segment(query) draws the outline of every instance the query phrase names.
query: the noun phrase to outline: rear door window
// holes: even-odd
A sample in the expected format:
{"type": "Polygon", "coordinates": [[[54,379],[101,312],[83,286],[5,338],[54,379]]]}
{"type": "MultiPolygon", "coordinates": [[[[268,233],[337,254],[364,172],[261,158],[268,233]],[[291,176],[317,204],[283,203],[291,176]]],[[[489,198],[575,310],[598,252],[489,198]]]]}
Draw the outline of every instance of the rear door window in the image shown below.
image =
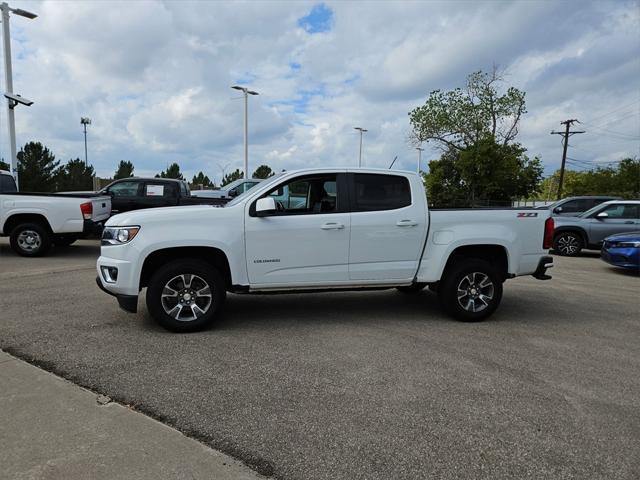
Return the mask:
{"type": "Polygon", "coordinates": [[[0,175],[0,193],[12,193],[17,192],[17,190],[13,177],[9,175],[0,175]]]}
{"type": "Polygon", "coordinates": [[[354,174],[353,211],[359,212],[370,211],[390,210],[402,208],[411,205],[411,194],[409,182],[406,177],[395,175],[367,174],[354,174]]]}

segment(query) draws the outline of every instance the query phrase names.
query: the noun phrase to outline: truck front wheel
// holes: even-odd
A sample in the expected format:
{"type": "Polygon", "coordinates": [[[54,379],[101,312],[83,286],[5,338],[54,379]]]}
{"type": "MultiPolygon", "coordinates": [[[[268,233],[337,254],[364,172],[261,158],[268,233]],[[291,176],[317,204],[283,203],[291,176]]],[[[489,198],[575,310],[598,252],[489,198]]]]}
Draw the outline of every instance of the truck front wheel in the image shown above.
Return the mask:
{"type": "Polygon", "coordinates": [[[496,310],[500,303],[503,291],[501,278],[486,260],[472,258],[461,258],[448,268],[438,290],[440,301],[447,313],[462,321],[471,322],[480,321],[488,317],[496,310]]]}
{"type": "Polygon", "coordinates": [[[226,297],[226,285],[224,279],[217,269],[203,262],[192,259],[172,261],[157,270],[150,279],[146,295],[146,303],[151,316],[162,326],[172,331],[179,332],[189,332],[205,329],[213,323],[226,297]]]}
{"type": "Polygon", "coordinates": [[[13,228],[10,234],[10,244],[13,250],[21,256],[30,257],[44,256],[51,247],[51,237],[48,231],[42,224],[34,222],[29,222],[20,224],[13,228]]]}

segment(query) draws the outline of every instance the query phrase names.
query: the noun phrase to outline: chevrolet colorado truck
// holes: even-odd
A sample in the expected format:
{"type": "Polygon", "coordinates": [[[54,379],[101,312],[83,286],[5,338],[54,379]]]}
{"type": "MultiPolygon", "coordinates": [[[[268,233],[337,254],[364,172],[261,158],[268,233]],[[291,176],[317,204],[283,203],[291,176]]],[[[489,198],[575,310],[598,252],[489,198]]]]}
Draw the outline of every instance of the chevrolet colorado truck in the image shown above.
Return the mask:
{"type": "Polygon", "coordinates": [[[111,211],[111,197],[90,195],[86,197],[70,194],[40,193],[18,192],[13,176],[7,171],[0,171],[0,236],[9,236],[12,249],[21,256],[32,257],[45,255],[53,244],[59,247],[66,247],[78,239],[99,229],[104,221],[109,218],[111,211]]]}
{"type": "Polygon", "coordinates": [[[147,210],[118,215],[109,219],[104,230],[96,278],[99,288],[116,297],[121,308],[135,314],[140,290],[146,288],[146,306],[152,317],[165,328],[180,332],[198,330],[213,324],[228,292],[247,294],[396,288],[404,293],[415,293],[428,286],[438,293],[441,304],[448,313],[463,321],[479,321],[494,313],[501,300],[504,280],[526,274],[545,280],[553,259],[547,254],[553,238],[553,221],[548,212],[529,209],[476,210],[429,210],[422,180],[416,173],[384,170],[346,169],[314,169],[285,172],[266,180],[220,208],[200,206],[147,210]]]}

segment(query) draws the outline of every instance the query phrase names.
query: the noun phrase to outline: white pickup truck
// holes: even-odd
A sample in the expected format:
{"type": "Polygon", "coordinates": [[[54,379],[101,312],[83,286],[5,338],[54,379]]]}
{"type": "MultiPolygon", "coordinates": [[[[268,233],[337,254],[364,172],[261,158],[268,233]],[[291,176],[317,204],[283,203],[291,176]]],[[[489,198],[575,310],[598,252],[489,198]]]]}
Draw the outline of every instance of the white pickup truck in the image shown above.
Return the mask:
{"type": "Polygon", "coordinates": [[[88,196],[73,194],[28,193],[17,192],[15,181],[10,172],[0,170],[0,236],[9,236],[12,249],[20,255],[30,257],[41,256],[47,253],[52,244],[61,247],[67,246],[83,236],[93,232],[111,215],[111,198],[107,196],[88,196]]]}
{"type": "Polygon", "coordinates": [[[553,265],[548,253],[553,238],[553,221],[548,212],[526,209],[429,211],[422,180],[416,173],[369,169],[316,169],[286,172],[270,178],[219,209],[209,206],[178,207],[131,212],[114,216],[107,222],[102,239],[101,255],[97,262],[97,286],[117,298],[122,309],[136,313],[139,293],[145,286],[147,308],[156,322],[173,331],[191,331],[206,327],[214,321],[227,293],[251,293],[396,288],[405,293],[417,292],[427,286],[436,291],[445,310],[456,318],[469,322],[487,318],[500,304],[503,281],[523,274],[547,280],[546,269],[553,265]]]}

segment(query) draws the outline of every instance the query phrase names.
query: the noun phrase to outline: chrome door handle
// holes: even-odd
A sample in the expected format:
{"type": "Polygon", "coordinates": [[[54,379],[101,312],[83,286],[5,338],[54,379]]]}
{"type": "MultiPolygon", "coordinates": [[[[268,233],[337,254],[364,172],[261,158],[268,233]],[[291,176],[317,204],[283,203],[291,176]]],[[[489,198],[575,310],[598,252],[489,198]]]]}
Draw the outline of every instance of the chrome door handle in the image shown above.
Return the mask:
{"type": "Polygon", "coordinates": [[[324,224],[321,226],[321,229],[326,230],[332,230],[343,229],[344,225],[339,223],[333,222],[329,222],[324,224]]]}
{"type": "Polygon", "coordinates": [[[400,227],[408,227],[417,226],[418,224],[419,223],[411,220],[401,220],[397,222],[396,225],[400,227]]]}

